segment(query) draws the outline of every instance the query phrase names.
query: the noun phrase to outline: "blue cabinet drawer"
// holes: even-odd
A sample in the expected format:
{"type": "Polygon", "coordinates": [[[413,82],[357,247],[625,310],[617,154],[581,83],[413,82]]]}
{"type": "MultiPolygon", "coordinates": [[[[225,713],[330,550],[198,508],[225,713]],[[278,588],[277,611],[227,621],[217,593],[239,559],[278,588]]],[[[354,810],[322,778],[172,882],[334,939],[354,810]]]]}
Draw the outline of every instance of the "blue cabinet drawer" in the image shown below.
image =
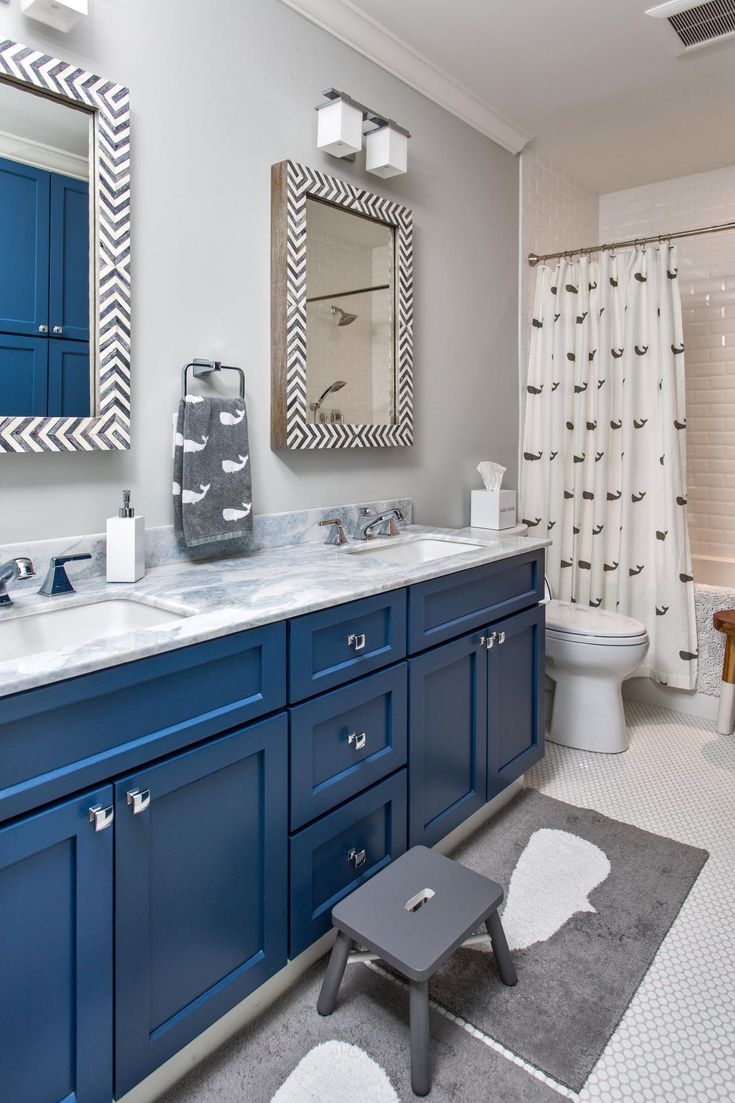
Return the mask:
{"type": "Polygon", "coordinates": [[[405,764],[407,755],[407,664],[403,662],[290,709],[291,828],[295,830],[353,796],[405,764]]]}
{"type": "Polygon", "coordinates": [[[410,587],[408,602],[408,652],[414,653],[486,625],[491,621],[538,603],[544,596],[544,552],[540,550],[509,558],[468,570],[427,580],[410,587]]]}
{"type": "Polygon", "coordinates": [[[3,699],[0,715],[0,821],[103,780],[282,707],[285,703],[285,626],[281,622],[164,653],[3,699]]]}
{"type": "Polygon", "coordinates": [[[291,873],[290,927],[290,956],[295,957],[331,928],[331,909],[339,901],[406,850],[406,772],[405,768],[293,836],[290,843],[291,873]]]}
{"type": "Polygon", "coordinates": [[[403,658],[406,652],[405,590],[401,589],[369,597],[309,614],[291,621],[289,625],[289,701],[293,703],[403,658]]]}

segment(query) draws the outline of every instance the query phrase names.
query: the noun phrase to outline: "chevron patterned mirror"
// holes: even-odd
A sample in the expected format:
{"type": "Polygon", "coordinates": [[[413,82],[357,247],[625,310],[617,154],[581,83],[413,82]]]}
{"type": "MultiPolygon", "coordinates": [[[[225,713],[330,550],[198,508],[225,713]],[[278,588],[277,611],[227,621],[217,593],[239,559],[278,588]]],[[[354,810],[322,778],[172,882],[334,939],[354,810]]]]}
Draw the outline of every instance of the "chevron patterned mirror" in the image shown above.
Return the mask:
{"type": "Polygon", "coordinates": [[[412,211],[349,183],[290,161],[273,166],[272,187],[272,447],[302,449],[411,445],[412,439],[412,211]]]}
{"type": "Polygon", "coordinates": [[[0,453],[113,450],[129,448],[130,361],[129,322],[129,121],[127,89],[15,42],[0,42],[0,352],[0,453]]]}

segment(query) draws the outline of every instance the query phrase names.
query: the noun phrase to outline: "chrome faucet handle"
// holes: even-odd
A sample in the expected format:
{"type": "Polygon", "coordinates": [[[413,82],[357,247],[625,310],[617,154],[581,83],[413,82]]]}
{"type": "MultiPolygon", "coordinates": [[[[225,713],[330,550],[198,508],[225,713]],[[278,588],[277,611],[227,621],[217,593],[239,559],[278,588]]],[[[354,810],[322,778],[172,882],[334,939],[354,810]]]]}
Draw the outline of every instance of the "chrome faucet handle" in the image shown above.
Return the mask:
{"type": "Polygon", "coordinates": [[[47,596],[54,596],[65,593],[71,593],[75,592],[74,588],[66,573],[65,565],[70,562],[92,559],[91,553],[74,554],[54,556],[50,558],[48,571],[45,580],[37,593],[47,596]]]}
{"type": "Polygon", "coordinates": [[[347,543],[347,539],[340,518],[329,518],[320,521],[319,524],[320,527],[330,526],[330,531],[327,538],[326,543],[330,545],[343,545],[347,543]]]}

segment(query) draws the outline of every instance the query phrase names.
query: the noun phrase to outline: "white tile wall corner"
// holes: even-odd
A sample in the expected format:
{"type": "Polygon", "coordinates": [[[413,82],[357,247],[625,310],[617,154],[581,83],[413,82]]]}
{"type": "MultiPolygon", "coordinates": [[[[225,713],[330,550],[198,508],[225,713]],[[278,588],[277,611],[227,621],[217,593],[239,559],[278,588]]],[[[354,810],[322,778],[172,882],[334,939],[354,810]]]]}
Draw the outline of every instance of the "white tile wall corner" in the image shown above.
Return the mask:
{"type": "MultiPolygon", "coordinates": [[[[678,242],[684,326],[687,409],[687,437],[690,531],[693,554],[735,557],[735,327],[735,231],[683,239],[678,242]]],[[[735,165],[726,168],[601,195],[600,202],[600,241],[626,239],[735,220],[735,165]]]]}
{"type": "Polygon", "coordinates": [[[596,244],[598,239],[598,195],[556,164],[541,156],[530,146],[520,156],[520,328],[519,339],[520,375],[520,452],[525,404],[525,386],[537,268],[531,268],[526,261],[530,252],[541,254],[596,244]]]}

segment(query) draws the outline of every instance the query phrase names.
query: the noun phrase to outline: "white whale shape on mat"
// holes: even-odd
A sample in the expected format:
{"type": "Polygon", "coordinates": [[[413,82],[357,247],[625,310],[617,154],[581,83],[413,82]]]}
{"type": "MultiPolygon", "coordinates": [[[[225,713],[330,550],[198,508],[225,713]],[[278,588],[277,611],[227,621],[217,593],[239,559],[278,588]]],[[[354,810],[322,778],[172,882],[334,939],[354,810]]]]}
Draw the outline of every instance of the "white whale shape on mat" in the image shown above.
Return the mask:
{"type": "Polygon", "coordinates": [[[198,452],[203,450],[206,446],[208,440],[208,436],[204,436],[201,443],[190,439],[184,438],[180,432],[176,432],[174,440],[175,447],[183,447],[184,452],[198,452]]]}
{"type": "Polygon", "coordinates": [[[184,401],[191,404],[198,404],[204,401],[203,396],[195,395],[184,395],[184,401]]]}
{"type": "Polygon", "coordinates": [[[250,513],[253,505],[243,502],[244,509],[227,508],[223,509],[222,514],[224,521],[235,521],[247,517],[250,513]]]}
{"type": "Polygon", "coordinates": [[[183,490],[182,497],[182,504],[194,504],[202,500],[206,495],[210,488],[211,484],[200,484],[200,493],[190,490],[183,490]]]}
{"type": "Polygon", "coordinates": [[[245,410],[241,409],[238,413],[234,415],[227,412],[220,413],[220,421],[222,425],[230,426],[239,424],[243,419],[245,415],[245,410]]]}
{"type": "Polygon", "coordinates": [[[315,1047],[306,1054],[272,1098],[271,1103],[400,1103],[400,1099],[384,1070],[370,1056],[357,1046],[336,1040],[330,1040],[315,1047]]]}
{"type": "MultiPolygon", "coordinates": [[[[520,857],[511,877],[502,922],[510,949],[522,949],[549,939],[577,913],[596,911],[588,899],[590,893],[609,876],[611,866],[606,854],[596,845],[569,832],[545,828],[535,831],[520,857]]],[[[487,952],[492,952],[489,942],[472,947],[487,952]]]]}
{"type": "Polygon", "coordinates": [[[245,456],[239,455],[240,463],[230,460],[222,460],[222,470],[226,473],[234,473],[243,469],[248,462],[249,456],[245,456]]]}

